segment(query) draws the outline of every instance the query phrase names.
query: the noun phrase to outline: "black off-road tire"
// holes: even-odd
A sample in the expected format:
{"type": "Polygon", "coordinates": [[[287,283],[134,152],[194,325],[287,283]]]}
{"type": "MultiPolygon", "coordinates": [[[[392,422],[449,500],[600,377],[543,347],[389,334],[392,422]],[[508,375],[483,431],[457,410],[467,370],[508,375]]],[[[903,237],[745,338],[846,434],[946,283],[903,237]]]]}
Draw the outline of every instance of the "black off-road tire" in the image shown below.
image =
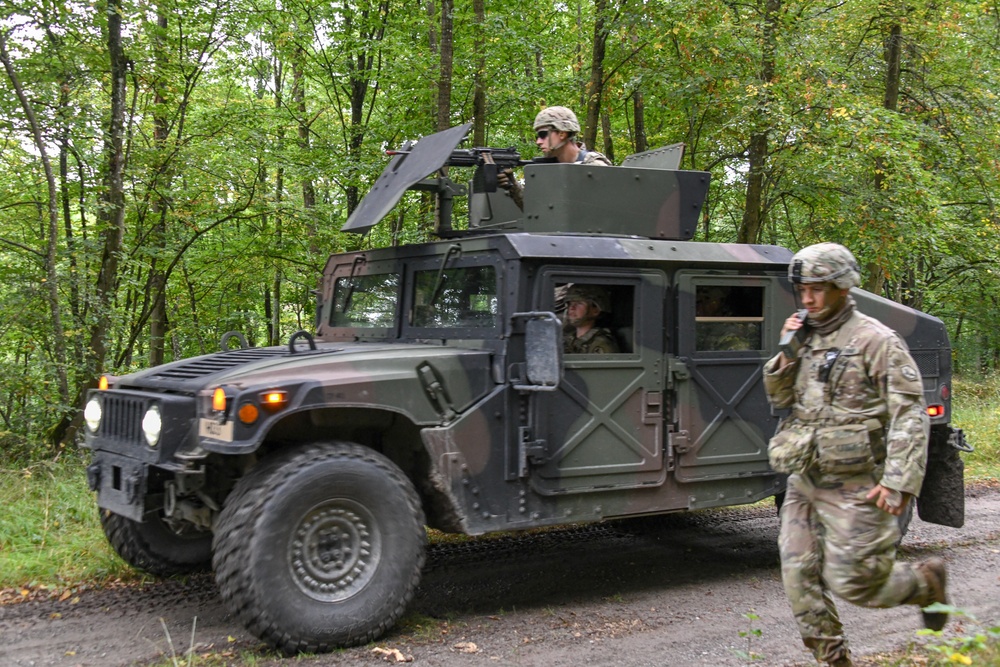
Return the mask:
{"type": "Polygon", "coordinates": [[[393,462],[373,450],[352,443],[332,442],[303,446],[273,456],[241,479],[226,502],[215,530],[214,563],[217,583],[224,602],[253,634],[285,653],[326,652],[335,648],[367,643],[381,635],[401,617],[418,584],[424,562],[426,538],[422,507],[412,483],[393,462]]]}
{"type": "Polygon", "coordinates": [[[155,576],[162,577],[208,571],[211,567],[212,534],[208,531],[200,531],[193,528],[183,531],[174,530],[161,516],[152,517],[141,523],[103,509],[100,512],[100,520],[107,539],[118,554],[130,565],[155,576]]]}

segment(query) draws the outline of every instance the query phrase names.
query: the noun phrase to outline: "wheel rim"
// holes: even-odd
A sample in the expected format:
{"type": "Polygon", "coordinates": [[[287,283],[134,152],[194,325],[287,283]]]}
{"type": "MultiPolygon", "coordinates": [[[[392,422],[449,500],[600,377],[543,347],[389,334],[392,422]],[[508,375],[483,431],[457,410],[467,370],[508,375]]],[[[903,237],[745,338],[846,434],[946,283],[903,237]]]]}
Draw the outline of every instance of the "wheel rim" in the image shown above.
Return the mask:
{"type": "Polygon", "coordinates": [[[303,515],[295,527],[290,545],[289,562],[293,579],[303,592],[314,599],[325,602],[344,600],[362,590],[373,577],[380,559],[381,539],[373,515],[362,505],[346,499],[335,499],[318,504],[303,515]]]}

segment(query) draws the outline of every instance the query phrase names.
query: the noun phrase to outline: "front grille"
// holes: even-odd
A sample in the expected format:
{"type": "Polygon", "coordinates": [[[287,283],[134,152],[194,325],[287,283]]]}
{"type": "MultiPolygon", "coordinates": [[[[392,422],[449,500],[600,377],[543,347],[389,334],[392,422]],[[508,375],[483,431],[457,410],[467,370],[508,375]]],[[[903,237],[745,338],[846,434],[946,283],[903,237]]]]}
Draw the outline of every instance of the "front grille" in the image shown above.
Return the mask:
{"type": "Polygon", "coordinates": [[[247,363],[288,354],[287,348],[252,348],[240,349],[170,365],[148,377],[165,380],[187,380],[210,375],[247,363]]]}
{"type": "Polygon", "coordinates": [[[103,415],[100,428],[100,435],[105,438],[126,443],[137,443],[142,442],[142,436],[141,425],[148,403],[147,399],[108,392],[103,395],[103,415]]]}
{"type": "Polygon", "coordinates": [[[935,378],[940,376],[940,352],[936,350],[918,350],[910,353],[916,363],[919,371],[923,378],[935,378]]]}

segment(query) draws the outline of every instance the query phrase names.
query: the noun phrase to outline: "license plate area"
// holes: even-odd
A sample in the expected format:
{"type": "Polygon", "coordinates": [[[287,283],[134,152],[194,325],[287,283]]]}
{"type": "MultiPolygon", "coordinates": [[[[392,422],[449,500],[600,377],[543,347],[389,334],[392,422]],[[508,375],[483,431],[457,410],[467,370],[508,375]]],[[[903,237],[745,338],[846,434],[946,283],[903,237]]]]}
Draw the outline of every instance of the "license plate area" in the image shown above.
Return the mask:
{"type": "Polygon", "coordinates": [[[234,421],[230,421],[220,424],[217,420],[208,418],[201,418],[199,421],[199,436],[205,438],[210,438],[216,440],[227,442],[233,442],[234,421]]]}

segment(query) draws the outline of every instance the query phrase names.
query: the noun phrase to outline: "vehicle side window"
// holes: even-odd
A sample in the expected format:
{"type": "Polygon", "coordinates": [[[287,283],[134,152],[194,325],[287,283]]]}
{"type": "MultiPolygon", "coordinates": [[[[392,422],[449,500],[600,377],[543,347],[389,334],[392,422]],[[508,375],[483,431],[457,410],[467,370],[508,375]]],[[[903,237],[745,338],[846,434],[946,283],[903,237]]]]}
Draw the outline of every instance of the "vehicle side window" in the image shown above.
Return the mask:
{"type": "Polygon", "coordinates": [[[764,290],[763,286],[747,286],[708,284],[696,285],[696,313],[695,334],[697,351],[741,351],[762,349],[762,341],[764,290]]]}

